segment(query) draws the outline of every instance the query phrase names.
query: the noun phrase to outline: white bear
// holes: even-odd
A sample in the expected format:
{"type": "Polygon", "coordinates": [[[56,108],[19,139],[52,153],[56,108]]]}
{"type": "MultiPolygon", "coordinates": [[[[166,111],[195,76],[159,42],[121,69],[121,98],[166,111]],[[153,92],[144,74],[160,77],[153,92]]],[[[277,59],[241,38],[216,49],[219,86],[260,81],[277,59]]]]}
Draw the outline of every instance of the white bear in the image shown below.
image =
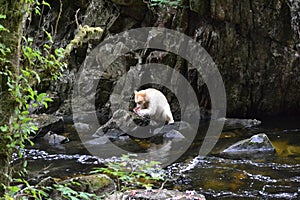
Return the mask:
{"type": "Polygon", "coordinates": [[[169,104],[166,98],[163,93],[158,90],[152,88],[148,88],[148,89],[137,91],[135,91],[135,103],[138,105],[134,108],[134,112],[143,117],[145,116],[149,116],[151,118],[155,120],[167,122],[169,124],[174,123],[173,117],[171,111],[169,104]]]}

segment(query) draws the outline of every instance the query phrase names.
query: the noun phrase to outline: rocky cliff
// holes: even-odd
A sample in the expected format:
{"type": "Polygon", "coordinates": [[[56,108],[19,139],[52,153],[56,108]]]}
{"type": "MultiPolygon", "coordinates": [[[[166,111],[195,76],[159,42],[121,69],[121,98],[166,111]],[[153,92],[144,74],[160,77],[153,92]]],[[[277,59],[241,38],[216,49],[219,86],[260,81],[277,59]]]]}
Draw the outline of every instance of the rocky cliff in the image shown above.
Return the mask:
{"type": "MultiPolygon", "coordinates": [[[[56,39],[58,43],[69,41],[76,34],[75,12],[80,8],[77,19],[80,24],[101,27],[105,30],[103,35],[99,38],[84,41],[82,46],[71,53],[69,68],[63,79],[65,83],[61,82],[51,86],[51,90],[57,91],[61,103],[68,102],[75,76],[87,53],[104,39],[110,35],[134,28],[150,26],[156,26],[170,28],[184,33],[200,43],[208,52],[217,64],[225,85],[227,97],[227,112],[229,116],[242,117],[254,117],[271,116],[285,114],[300,114],[300,32],[299,28],[300,18],[300,4],[295,0],[276,0],[272,1],[262,0],[184,0],[176,7],[165,4],[158,6],[151,6],[149,1],[119,0],[104,0],[80,1],[80,3],[72,4],[65,0],[61,19],[58,27],[69,27],[60,29],[56,39]]],[[[178,70],[189,80],[199,97],[200,106],[210,109],[210,98],[204,83],[198,77],[193,75],[194,71],[190,68],[188,63],[178,56],[157,51],[156,54],[147,53],[141,60],[151,62],[160,62],[168,65],[178,70]]],[[[138,61],[135,57],[122,57],[111,70],[110,78],[103,80],[98,89],[96,104],[100,111],[106,105],[114,83],[125,71],[135,66],[138,61]]],[[[43,14],[47,16],[51,13],[56,13],[57,5],[53,10],[43,14]]],[[[65,114],[71,113],[69,109],[65,110],[61,111],[65,114]]]]}

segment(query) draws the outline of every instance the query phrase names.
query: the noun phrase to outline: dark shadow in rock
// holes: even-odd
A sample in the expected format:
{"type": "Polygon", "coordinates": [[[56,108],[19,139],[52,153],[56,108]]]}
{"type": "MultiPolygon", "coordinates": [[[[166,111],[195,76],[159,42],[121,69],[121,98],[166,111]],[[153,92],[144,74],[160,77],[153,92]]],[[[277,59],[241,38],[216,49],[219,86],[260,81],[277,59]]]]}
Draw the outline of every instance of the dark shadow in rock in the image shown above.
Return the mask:
{"type": "Polygon", "coordinates": [[[50,131],[56,132],[59,133],[63,131],[64,129],[64,122],[62,118],[63,117],[58,117],[54,115],[41,114],[39,115],[32,115],[31,118],[32,118],[34,123],[38,128],[37,134],[33,136],[33,138],[42,137],[50,131]]]}

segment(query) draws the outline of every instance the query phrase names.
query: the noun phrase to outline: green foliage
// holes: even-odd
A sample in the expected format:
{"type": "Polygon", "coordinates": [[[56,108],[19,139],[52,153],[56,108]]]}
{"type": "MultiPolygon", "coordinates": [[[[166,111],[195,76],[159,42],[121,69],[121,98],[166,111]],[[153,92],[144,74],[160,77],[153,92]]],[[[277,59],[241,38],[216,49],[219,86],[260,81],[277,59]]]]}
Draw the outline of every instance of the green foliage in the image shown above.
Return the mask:
{"type": "MultiPolygon", "coordinates": [[[[11,62],[7,59],[6,58],[7,55],[11,53],[11,52],[10,48],[6,47],[5,44],[1,43],[0,44],[0,63],[1,67],[4,66],[5,66],[11,62]]],[[[4,32],[9,32],[9,30],[5,28],[1,23],[0,26],[0,40],[2,37],[1,33],[4,32]]],[[[0,13],[0,19],[4,20],[5,18],[6,20],[6,15],[1,15],[0,13]]]]}
{"type": "Polygon", "coordinates": [[[163,170],[159,166],[159,162],[151,161],[150,162],[143,160],[136,159],[137,155],[135,154],[130,154],[128,155],[123,155],[120,159],[120,161],[112,162],[107,162],[106,167],[100,168],[96,168],[90,173],[104,173],[110,176],[115,179],[116,179],[117,183],[118,190],[123,191],[140,187],[143,187],[147,189],[151,189],[154,183],[158,182],[163,180],[163,176],[160,172],[163,170]]]}
{"type": "MultiPolygon", "coordinates": [[[[39,93],[36,88],[39,84],[58,79],[61,75],[62,70],[66,67],[66,63],[63,62],[64,58],[64,49],[60,48],[54,49],[52,36],[49,32],[44,31],[47,36],[45,43],[39,46],[35,45],[33,38],[23,36],[20,44],[16,43],[18,46],[6,46],[10,44],[4,42],[7,38],[0,38],[0,82],[2,90],[0,98],[1,102],[0,109],[1,116],[0,123],[0,158],[6,161],[2,163],[10,164],[13,153],[17,152],[21,158],[22,155],[21,151],[27,143],[34,145],[29,136],[38,130],[31,119],[29,109],[42,106],[47,108],[52,99],[48,97],[46,93],[39,93]]],[[[0,187],[4,188],[8,193],[4,194],[8,197],[10,193],[16,191],[16,187],[8,185],[12,180],[12,167],[6,166],[6,170],[0,172],[1,182],[0,187]],[[4,177],[6,177],[5,182],[4,177]]],[[[1,33],[13,31],[6,29],[1,23],[0,26],[0,37],[6,34],[1,33]]],[[[28,190],[32,192],[31,196],[36,197],[39,193],[33,190],[28,190]]],[[[21,175],[26,172],[24,163],[23,170],[17,172],[21,175]]],[[[0,20],[8,20],[5,15],[0,15],[0,20]]],[[[24,3],[33,4],[36,0],[28,0],[24,3]]],[[[23,7],[27,12],[31,12],[30,6],[23,7]]],[[[47,6],[51,6],[43,1],[41,4],[47,6]]]]}
{"type": "MultiPolygon", "coordinates": [[[[61,196],[60,197],[65,199],[74,200],[84,200],[97,199],[97,196],[94,194],[89,193],[85,192],[77,191],[73,190],[70,186],[70,184],[80,184],[76,182],[71,182],[73,183],[63,184],[65,185],[57,184],[54,185],[54,189],[59,192],[61,196]]],[[[99,196],[98,200],[100,198],[99,196]]]]}
{"type": "Polygon", "coordinates": [[[21,179],[14,179],[14,183],[16,184],[18,183],[21,185],[25,185],[22,190],[20,187],[21,186],[8,186],[7,191],[8,191],[4,196],[5,199],[22,199],[26,200],[30,198],[37,199],[44,199],[50,196],[48,194],[46,191],[49,189],[47,188],[45,188],[41,189],[31,185],[25,180],[21,179]]]}
{"type": "Polygon", "coordinates": [[[6,188],[8,192],[4,195],[4,199],[8,200],[19,199],[25,200],[30,199],[35,199],[39,200],[46,199],[50,199],[53,197],[60,199],[73,200],[86,200],[95,199],[93,200],[101,199],[101,197],[97,197],[95,194],[87,193],[89,192],[77,191],[73,189],[72,190],[72,185],[79,185],[80,187],[80,183],[76,182],[72,182],[63,184],[57,184],[59,183],[49,186],[34,186],[29,184],[26,180],[20,179],[14,179],[14,184],[18,184],[19,182],[19,185],[9,186],[6,188]]]}
{"type": "MultiPolygon", "coordinates": [[[[0,24],[0,32],[3,31],[4,31],[8,32],[8,28],[7,30],[3,25],[0,24]]],[[[6,15],[1,15],[0,13],[0,19],[6,19],[6,15]]]]}
{"type": "Polygon", "coordinates": [[[61,72],[66,68],[66,64],[61,61],[64,57],[64,48],[58,48],[52,51],[53,40],[51,34],[46,31],[44,31],[48,38],[48,43],[44,43],[41,48],[41,49],[34,47],[33,42],[33,38],[23,38],[25,44],[23,47],[23,62],[26,68],[27,72],[27,79],[32,73],[40,83],[40,79],[44,80],[44,81],[48,79],[52,80],[56,80],[61,76],[61,72]],[[37,76],[39,74],[35,73],[38,72],[41,77],[37,76]]]}
{"type": "Polygon", "coordinates": [[[0,47],[0,52],[3,56],[2,58],[0,75],[5,78],[8,89],[8,97],[13,106],[11,115],[6,117],[10,120],[0,126],[2,133],[0,136],[1,141],[5,141],[7,152],[15,151],[17,146],[23,148],[26,141],[30,142],[29,137],[30,133],[34,133],[38,128],[33,124],[32,120],[29,116],[29,111],[30,106],[37,107],[42,104],[47,108],[49,102],[53,101],[44,93],[39,93],[35,88],[36,85],[44,81],[56,79],[60,76],[62,71],[66,64],[58,60],[63,57],[63,49],[56,49],[52,55],[49,45],[45,44],[41,50],[32,47],[32,39],[24,39],[25,43],[22,47],[22,62],[20,66],[9,66],[10,61],[4,58],[5,55],[10,52],[10,49],[2,44],[0,47]],[[30,101],[35,103],[29,105],[30,101]]]}
{"type": "Polygon", "coordinates": [[[177,7],[181,6],[181,0],[150,0],[150,5],[154,7],[157,6],[161,6],[165,5],[177,8],[177,7]]]}

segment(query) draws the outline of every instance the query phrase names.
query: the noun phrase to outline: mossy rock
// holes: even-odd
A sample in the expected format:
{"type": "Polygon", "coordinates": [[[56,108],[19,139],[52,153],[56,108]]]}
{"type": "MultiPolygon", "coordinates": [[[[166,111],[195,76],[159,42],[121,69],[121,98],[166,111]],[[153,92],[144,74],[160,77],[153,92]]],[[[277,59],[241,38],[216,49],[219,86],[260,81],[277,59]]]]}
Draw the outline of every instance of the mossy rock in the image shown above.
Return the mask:
{"type": "Polygon", "coordinates": [[[66,180],[61,183],[69,185],[67,186],[74,190],[80,192],[86,192],[90,193],[95,194],[98,196],[106,195],[105,194],[114,192],[116,188],[116,186],[113,180],[107,176],[102,174],[93,174],[95,175],[82,176],[66,180]]]}

